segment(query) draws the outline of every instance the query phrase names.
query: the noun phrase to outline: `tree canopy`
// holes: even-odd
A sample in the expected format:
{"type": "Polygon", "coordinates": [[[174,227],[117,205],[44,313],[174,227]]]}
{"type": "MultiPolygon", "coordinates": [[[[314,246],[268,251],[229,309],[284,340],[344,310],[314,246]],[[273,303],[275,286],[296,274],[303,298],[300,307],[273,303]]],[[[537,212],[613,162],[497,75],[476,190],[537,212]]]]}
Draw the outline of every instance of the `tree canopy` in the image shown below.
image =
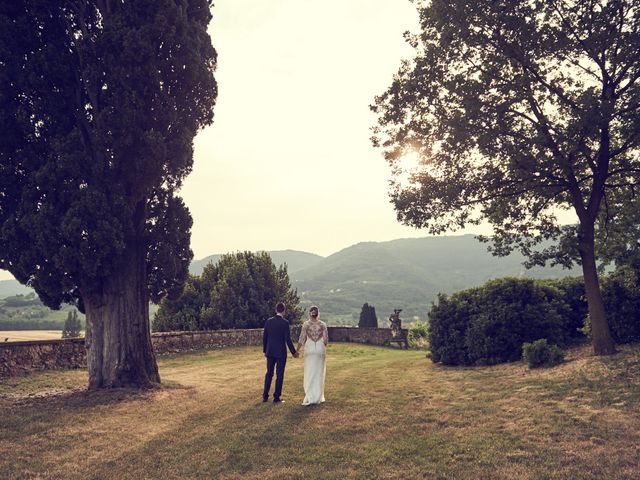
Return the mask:
{"type": "Polygon", "coordinates": [[[183,293],[176,299],[167,298],[163,300],[153,322],[154,331],[223,329],[246,328],[262,328],[266,320],[275,314],[275,307],[278,302],[284,302],[287,308],[286,317],[292,324],[301,321],[303,313],[296,290],[292,289],[287,270],[286,264],[276,268],[267,252],[239,252],[225,255],[216,263],[207,264],[201,276],[190,276],[186,283],[183,293]]]}
{"type": "Polygon", "coordinates": [[[379,121],[374,131],[374,144],[382,148],[393,170],[391,197],[401,221],[436,234],[487,221],[494,227],[492,250],[502,256],[517,248],[528,256],[530,265],[550,261],[568,266],[577,261],[582,264],[594,333],[594,348],[598,354],[614,352],[604,313],[596,269],[594,242],[623,218],[637,224],[637,211],[620,208],[624,198],[633,197],[640,178],[640,7],[632,0],[587,1],[533,0],[437,0],[416,2],[420,19],[420,32],[405,36],[417,54],[413,60],[403,62],[389,89],[374,102],[379,121]],[[572,212],[577,222],[567,225],[560,215],[563,209],[572,212]],[[549,239],[556,240],[550,247],[536,248],[549,239]],[[417,168],[406,165],[413,158],[417,168]]]}

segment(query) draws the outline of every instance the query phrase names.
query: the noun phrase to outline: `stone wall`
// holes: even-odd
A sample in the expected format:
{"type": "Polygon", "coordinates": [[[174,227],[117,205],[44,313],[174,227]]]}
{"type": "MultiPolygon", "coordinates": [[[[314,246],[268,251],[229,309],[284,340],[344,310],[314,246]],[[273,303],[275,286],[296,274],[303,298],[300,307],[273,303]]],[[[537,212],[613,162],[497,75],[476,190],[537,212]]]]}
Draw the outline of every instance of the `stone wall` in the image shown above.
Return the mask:
{"type": "MultiPolygon", "coordinates": [[[[225,330],[172,332],[152,333],[152,342],[155,352],[160,355],[168,353],[172,353],[195,350],[256,345],[261,345],[262,341],[262,329],[245,329],[241,330],[225,330]]],[[[294,334],[300,328],[294,326],[292,329],[292,339],[296,340],[297,338],[294,334]]]]}
{"type": "MultiPolygon", "coordinates": [[[[0,342],[0,378],[23,374],[31,371],[76,368],[86,368],[86,352],[83,339],[62,339],[24,342],[0,342]]],[[[155,351],[158,355],[196,350],[258,345],[262,343],[262,329],[246,329],[244,330],[220,330],[208,331],[152,333],[152,343],[155,351]]],[[[385,328],[329,327],[329,338],[331,342],[350,342],[377,345],[388,345],[391,338],[391,329],[385,328]]],[[[299,336],[300,326],[292,326],[291,331],[292,339],[295,345],[299,336]]]]}
{"type": "Polygon", "coordinates": [[[47,370],[86,367],[86,352],[83,338],[78,339],[51,340],[20,342],[0,342],[0,378],[22,374],[37,370],[47,370]]]}
{"type": "MultiPolygon", "coordinates": [[[[343,327],[329,327],[329,337],[330,341],[341,342],[360,343],[383,346],[385,345],[389,345],[392,338],[391,328],[365,328],[343,327]]],[[[406,338],[407,330],[402,330],[404,338],[406,338]]]]}

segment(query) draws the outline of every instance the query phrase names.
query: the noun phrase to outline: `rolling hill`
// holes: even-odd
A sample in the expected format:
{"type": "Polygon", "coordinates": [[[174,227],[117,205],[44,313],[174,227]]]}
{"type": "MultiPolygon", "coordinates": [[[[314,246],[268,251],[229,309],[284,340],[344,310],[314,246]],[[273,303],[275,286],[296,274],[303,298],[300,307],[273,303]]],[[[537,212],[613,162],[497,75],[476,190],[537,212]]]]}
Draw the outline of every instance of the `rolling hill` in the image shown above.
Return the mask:
{"type": "MultiPolygon", "coordinates": [[[[423,319],[438,293],[449,293],[479,285],[490,279],[508,276],[525,276],[537,278],[553,278],[580,274],[579,270],[566,271],[560,268],[535,268],[527,271],[522,265],[524,258],[517,253],[507,257],[495,257],[487,252],[487,245],[480,243],[471,235],[397,239],[385,242],[364,242],[346,248],[327,257],[295,250],[268,251],[276,265],[287,263],[290,277],[305,306],[316,304],[320,307],[323,318],[333,324],[356,324],[363,302],[375,305],[380,325],[386,325],[386,320],[394,308],[403,308],[402,319],[411,320],[414,316],[423,319]]],[[[13,280],[0,281],[0,298],[18,294],[26,294],[32,291],[13,280]]],[[[207,263],[219,260],[219,254],[191,262],[190,273],[200,274],[207,263]]]]}
{"type": "MultiPolygon", "coordinates": [[[[287,264],[287,268],[290,275],[296,272],[313,266],[322,261],[324,257],[311,253],[293,250],[281,250],[277,251],[268,251],[275,265],[287,264]]],[[[190,273],[197,275],[201,274],[205,266],[209,263],[216,262],[221,258],[222,254],[214,254],[206,257],[200,260],[194,260],[191,264],[189,269],[190,273]]]]}
{"type": "Polygon", "coordinates": [[[15,280],[0,280],[0,299],[11,296],[17,295],[19,294],[26,295],[34,291],[33,290],[21,284],[15,280]]]}
{"type": "Polygon", "coordinates": [[[471,234],[461,236],[429,237],[414,239],[402,239],[379,243],[373,242],[360,243],[333,254],[311,268],[300,270],[291,276],[304,302],[318,304],[330,321],[339,316],[343,322],[349,322],[345,315],[357,318],[363,302],[375,305],[379,321],[385,320],[394,308],[403,308],[403,318],[408,319],[417,316],[423,319],[438,293],[449,293],[479,285],[490,279],[508,276],[525,276],[537,278],[553,278],[579,274],[578,270],[569,271],[558,268],[535,268],[527,271],[522,265],[524,258],[518,254],[502,258],[492,256],[487,250],[487,245],[480,243],[471,234]]]}

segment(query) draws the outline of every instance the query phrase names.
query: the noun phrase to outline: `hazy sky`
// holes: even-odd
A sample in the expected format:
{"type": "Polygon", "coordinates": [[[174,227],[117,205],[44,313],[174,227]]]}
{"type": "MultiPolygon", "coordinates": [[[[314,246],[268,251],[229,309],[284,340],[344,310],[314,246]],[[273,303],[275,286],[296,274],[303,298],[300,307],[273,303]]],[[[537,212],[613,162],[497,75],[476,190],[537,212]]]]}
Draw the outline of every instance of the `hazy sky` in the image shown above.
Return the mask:
{"type": "MultiPolygon", "coordinates": [[[[194,218],[192,246],[196,258],[230,251],[295,249],[328,255],[359,241],[381,241],[413,236],[422,236],[426,233],[398,224],[387,194],[389,169],[380,152],[370,145],[370,128],[376,121],[368,106],[387,88],[402,59],[413,53],[402,37],[403,31],[416,29],[418,15],[409,0],[216,0],[210,31],[219,56],[216,77],[220,88],[214,124],[196,137],[194,169],[181,192],[194,218]]],[[[9,278],[7,273],[0,271],[0,279],[9,278]]]]}
{"type": "Polygon", "coordinates": [[[214,125],[197,136],[194,170],[181,192],[194,217],[192,245],[196,258],[234,250],[261,250],[296,249],[327,255],[360,241],[391,239],[425,234],[398,224],[387,195],[389,170],[380,152],[370,145],[370,128],[376,119],[368,107],[389,84],[402,59],[411,55],[411,50],[404,41],[402,33],[417,26],[417,13],[409,0],[217,0],[210,31],[219,55],[218,71],[219,95],[214,125]]]}

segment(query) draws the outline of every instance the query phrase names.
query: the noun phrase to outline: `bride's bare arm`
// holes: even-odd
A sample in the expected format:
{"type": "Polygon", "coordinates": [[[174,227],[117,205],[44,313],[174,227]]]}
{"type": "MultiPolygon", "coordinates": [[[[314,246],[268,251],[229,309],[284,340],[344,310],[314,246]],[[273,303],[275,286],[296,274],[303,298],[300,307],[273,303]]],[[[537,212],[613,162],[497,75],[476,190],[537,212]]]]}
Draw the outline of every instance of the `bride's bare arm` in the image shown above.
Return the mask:
{"type": "Polygon", "coordinates": [[[297,347],[297,351],[300,351],[302,347],[303,347],[305,343],[307,338],[307,334],[306,329],[307,325],[305,322],[301,328],[299,339],[297,347]]]}

